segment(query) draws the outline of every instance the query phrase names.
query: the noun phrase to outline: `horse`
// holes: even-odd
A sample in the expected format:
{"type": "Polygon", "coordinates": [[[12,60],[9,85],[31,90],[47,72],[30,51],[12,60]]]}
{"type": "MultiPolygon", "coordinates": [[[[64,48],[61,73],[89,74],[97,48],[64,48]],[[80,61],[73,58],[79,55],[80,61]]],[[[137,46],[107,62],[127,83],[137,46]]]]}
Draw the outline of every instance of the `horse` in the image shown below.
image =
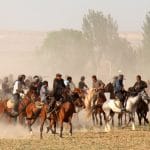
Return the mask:
{"type": "Polygon", "coordinates": [[[20,102],[18,108],[19,118],[19,122],[22,126],[24,123],[26,115],[26,111],[25,111],[27,106],[31,103],[35,101],[35,100],[38,101],[39,101],[39,99],[38,95],[37,95],[35,90],[30,89],[24,97],[20,102]]]}
{"type": "Polygon", "coordinates": [[[36,104],[35,103],[31,103],[27,106],[26,110],[27,118],[26,117],[27,121],[29,130],[31,133],[32,135],[32,128],[31,128],[34,123],[39,116],[40,120],[40,139],[44,138],[43,137],[43,127],[46,120],[47,119],[48,119],[50,123],[49,122],[49,127],[47,127],[47,133],[48,133],[50,129],[55,135],[56,131],[56,122],[58,122],[59,120],[60,126],[60,137],[62,137],[63,126],[63,122],[65,122],[69,123],[70,127],[70,133],[72,136],[72,125],[71,121],[73,114],[74,112],[75,114],[75,107],[84,107],[84,105],[83,101],[79,98],[75,99],[77,100],[67,99],[55,109],[56,107],[52,106],[57,104],[55,100],[50,100],[50,102],[46,104],[44,104],[41,108],[37,108],[36,104]],[[54,130],[52,130],[52,126],[54,126],[54,130]]]}
{"type": "Polygon", "coordinates": [[[150,101],[149,96],[148,98],[148,94],[145,98],[144,96],[144,99],[141,99],[138,103],[136,111],[138,117],[139,123],[139,125],[142,125],[142,121],[141,123],[142,119],[144,119],[144,124],[145,126],[147,122],[148,125],[149,122],[147,118],[147,114],[149,110],[148,105],[150,101]]]}
{"type": "MultiPolygon", "coordinates": [[[[70,128],[69,132],[71,136],[72,134],[72,123],[71,121],[74,113],[76,113],[76,107],[79,108],[85,108],[84,102],[82,101],[82,97],[79,96],[78,93],[74,92],[76,93],[73,93],[72,98],[72,100],[66,99],[64,103],[61,104],[57,110],[56,114],[57,116],[57,122],[59,122],[60,126],[60,136],[62,139],[63,125],[64,122],[69,124],[70,128]]],[[[51,123],[50,125],[47,129],[47,133],[49,132],[49,128],[50,130],[52,125],[51,123]]],[[[55,122],[54,120],[53,122],[55,122]]]]}
{"type": "Polygon", "coordinates": [[[96,124],[98,124],[98,120],[97,115],[99,115],[100,125],[101,127],[103,125],[102,120],[102,116],[101,115],[102,113],[105,121],[105,114],[102,108],[103,103],[106,101],[106,96],[105,98],[104,92],[102,89],[99,93],[99,98],[98,96],[97,104],[96,105],[92,107],[92,118],[94,126],[95,124],[95,118],[96,120],[96,124]]]}
{"type": "Polygon", "coordinates": [[[96,120],[97,125],[98,123],[97,115],[99,115],[100,123],[101,126],[102,124],[102,117],[101,115],[102,113],[105,121],[105,114],[102,108],[103,103],[106,101],[106,98],[104,94],[104,90],[100,90],[99,93],[96,104],[94,106],[93,103],[94,97],[97,93],[96,89],[91,89],[87,90],[87,95],[85,97],[85,109],[87,113],[87,117],[88,119],[91,115],[92,117],[93,123],[95,126],[95,118],[96,120]]]}
{"type": "MultiPolygon", "coordinates": [[[[114,91],[114,87],[112,83],[110,81],[105,87],[105,92],[108,93],[106,92],[110,93],[110,97],[107,99],[116,99],[116,97],[114,91]]],[[[123,113],[121,112],[122,113],[118,113],[118,126],[121,126],[123,121],[122,118],[123,120],[123,113]]],[[[124,90],[122,94],[124,95],[124,102],[121,103],[121,105],[124,105],[126,100],[127,92],[124,90]]],[[[112,118],[112,126],[114,126],[114,118],[113,116],[112,118]]],[[[124,113],[125,115],[125,125],[127,121],[126,120],[126,113],[124,113]]],[[[113,115],[113,113],[112,111],[112,117],[113,115]]]]}
{"type": "MultiPolygon", "coordinates": [[[[106,115],[105,126],[105,131],[108,132],[111,130],[109,122],[112,118],[112,117],[114,114],[115,113],[121,113],[122,111],[121,107],[117,104],[119,101],[118,102],[114,100],[110,100],[108,101],[107,99],[106,103],[105,101],[102,107],[106,115]]],[[[134,115],[136,111],[137,107],[137,105],[141,97],[143,98],[145,95],[146,94],[142,91],[143,92],[138,93],[138,95],[134,96],[129,96],[127,99],[126,105],[125,108],[125,112],[129,113],[130,121],[129,119],[128,125],[131,121],[132,125],[132,130],[135,130],[135,126],[134,115]]]]}
{"type": "Polygon", "coordinates": [[[19,115],[19,121],[22,125],[23,123],[23,119],[25,116],[25,109],[28,104],[33,100],[35,99],[35,94],[34,90],[29,90],[22,100],[19,103],[18,110],[18,114],[14,114],[12,113],[12,109],[14,109],[15,102],[13,102],[15,101],[10,99],[2,100],[0,103],[0,113],[2,117],[4,115],[7,116],[9,122],[11,122],[12,118],[16,120],[19,115]]]}

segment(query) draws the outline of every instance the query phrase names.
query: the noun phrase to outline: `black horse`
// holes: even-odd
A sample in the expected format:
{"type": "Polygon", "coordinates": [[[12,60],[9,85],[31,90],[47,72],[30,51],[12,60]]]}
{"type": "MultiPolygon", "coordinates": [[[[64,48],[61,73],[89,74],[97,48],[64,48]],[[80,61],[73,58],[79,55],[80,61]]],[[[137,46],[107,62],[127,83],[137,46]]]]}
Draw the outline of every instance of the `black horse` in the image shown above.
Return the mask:
{"type": "Polygon", "coordinates": [[[144,124],[145,126],[147,122],[148,125],[149,122],[147,118],[147,114],[149,110],[148,105],[148,103],[142,99],[138,102],[138,103],[136,112],[138,117],[139,125],[142,125],[142,119],[144,119],[144,124]]]}

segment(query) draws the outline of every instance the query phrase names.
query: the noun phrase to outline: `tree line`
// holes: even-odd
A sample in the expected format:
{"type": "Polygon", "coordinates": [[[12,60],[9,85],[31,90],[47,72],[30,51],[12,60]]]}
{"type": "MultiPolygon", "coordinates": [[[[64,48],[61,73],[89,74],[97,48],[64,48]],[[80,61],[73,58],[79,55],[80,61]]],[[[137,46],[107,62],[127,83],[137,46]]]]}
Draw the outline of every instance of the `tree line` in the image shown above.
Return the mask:
{"type": "Polygon", "coordinates": [[[102,77],[107,77],[109,78],[120,70],[125,73],[131,74],[141,72],[145,72],[150,76],[150,71],[148,71],[148,65],[150,62],[149,55],[150,57],[150,11],[146,16],[142,29],[143,29],[143,39],[141,47],[138,47],[137,50],[133,49],[129,42],[125,39],[120,37],[118,31],[118,26],[116,21],[109,15],[105,15],[100,11],[89,10],[87,14],[84,15],[82,23],[82,30],[66,29],[62,29],[58,31],[53,31],[48,33],[46,37],[42,46],[39,51],[39,55],[44,58],[51,67],[51,69],[56,71],[60,69],[63,70],[63,73],[71,71],[71,73],[76,75],[81,74],[85,74],[86,71],[88,75],[93,73],[102,77]]]}

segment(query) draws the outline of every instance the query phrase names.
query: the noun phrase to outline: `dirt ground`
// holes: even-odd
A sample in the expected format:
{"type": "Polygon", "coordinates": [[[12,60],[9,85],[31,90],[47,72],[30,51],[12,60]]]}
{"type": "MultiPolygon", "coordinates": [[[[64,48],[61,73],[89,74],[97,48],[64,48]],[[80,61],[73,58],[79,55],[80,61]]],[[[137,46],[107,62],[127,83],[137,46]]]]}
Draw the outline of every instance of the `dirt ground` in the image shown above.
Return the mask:
{"type": "Polygon", "coordinates": [[[31,136],[20,138],[1,138],[0,141],[0,150],[69,150],[120,150],[146,150],[150,149],[150,130],[148,126],[146,127],[141,127],[136,128],[136,131],[132,131],[129,129],[116,129],[118,128],[113,129],[110,133],[104,133],[102,129],[98,128],[94,129],[84,129],[78,130],[73,132],[73,136],[72,137],[66,132],[65,131],[64,136],[63,139],[59,138],[58,134],[54,136],[50,133],[48,134],[44,133],[44,139],[40,141],[38,132],[31,136]]]}

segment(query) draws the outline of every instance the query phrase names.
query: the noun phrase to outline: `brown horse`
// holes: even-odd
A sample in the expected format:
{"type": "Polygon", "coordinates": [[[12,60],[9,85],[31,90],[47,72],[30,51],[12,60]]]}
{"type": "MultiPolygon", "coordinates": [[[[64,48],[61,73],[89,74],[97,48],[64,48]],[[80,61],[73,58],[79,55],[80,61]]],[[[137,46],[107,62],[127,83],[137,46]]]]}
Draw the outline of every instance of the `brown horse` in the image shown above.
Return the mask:
{"type": "Polygon", "coordinates": [[[19,116],[19,122],[22,126],[24,124],[26,115],[26,111],[25,111],[27,106],[31,103],[35,101],[35,100],[38,101],[39,99],[39,98],[36,93],[35,90],[30,89],[25,96],[21,101],[19,104],[18,108],[19,116]]]}
{"type": "Polygon", "coordinates": [[[99,92],[99,96],[97,102],[97,104],[96,105],[92,107],[92,118],[94,126],[95,124],[95,120],[96,118],[96,123],[98,126],[98,120],[97,115],[99,115],[100,125],[101,127],[102,123],[102,116],[101,115],[102,113],[105,121],[105,114],[102,108],[103,103],[106,101],[106,98],[104,94],[104,90],[100,90],[99,92]]]}
{"type": "MultiPolygon", "coordinates": [[[[60,126],[60,137],[62,137],[63,128],[63,124],[64,122],[69,124],[70,128],[70,132],[69,130],[70,135],[72,135],[72,121],[71,123],[73,114],[74,112],[75,114],[76,110],[75,111],[76,107],[81,108],[85,108],[85,107],[84,103],[80,97],[76,98],[75,100],[69,101],[71,100],[66,100],[65,102],[60,105],[56,113],[57,118],[57,122],[59,122],[60,126]]],[[[52,125],[51,123],[50,125],[47,129],[47,132],[49,132],[49,128],[50,130],[52,125]]],[[[55,121],[56,120],[52,121],[55,122],[55,121]]],[[[55,127],[55,124],[54,125],[55,127]]]]}
{"type": "Polygon", "coordinates": [[[54,105],[56,104],[55,100],[52,99],[48,102],[50,103],[44,104],[41,108],[37,108],[35,103],[31,103],[27,106],[26,110],[28,126],[30,132],[32,133],[32,128],[31,128],[34,123],[39,116],[40,120],[40,137],[42,140],[43,136],[43,127],[46,120],[47,118],[49,121],[49,127],[47,127],[47,133],[48,133],[50,129],[55,135],[56,131],[56,122],[59,122],[60,124],[60,137],[62,137],[63,126],[63,122],[65,122],[69,123],[70,127],[70,134],[72,134],[72,125],[71,121],[73,114],[74,112],[75,114],[75,107],[84,107],[84,103],[83,102],[80,98],[79,96],[77,99],[75,95],[74,95],[76,99],[68,99],[65,101],[59,106],[57,108],[52,105],[54,105]],[[52,128],[54,125],[54,131],[52,128]]]}
{"type": "Polygon", "coordinates": [[[12,112],[13,107],[8,108],[7,104],[9,100],[10,99],[0,101],[0,111],[1,117],[6,116],[4,117],[8,119],[8,122],[12,122],[12,119],[15,119],[16,120],[19,115],[19,121],[22,125],[23,124],[23,120],[25,116],[25,109],[28,104],[33,100],[35,99],[35,91],[33,90],[29,90],[25,96],[19,103],[18,110],[18,114],[14,115],[12,112]]]}
{"type": "Polygon", "coordinates": [[[7,105],[8,99],[6,100],[1,100],[0,103],[0,119],[7,119],[5,120],[9,123],[12,123],[12,117],[10,116],[12,109],[7,107],[7,105]]]}

